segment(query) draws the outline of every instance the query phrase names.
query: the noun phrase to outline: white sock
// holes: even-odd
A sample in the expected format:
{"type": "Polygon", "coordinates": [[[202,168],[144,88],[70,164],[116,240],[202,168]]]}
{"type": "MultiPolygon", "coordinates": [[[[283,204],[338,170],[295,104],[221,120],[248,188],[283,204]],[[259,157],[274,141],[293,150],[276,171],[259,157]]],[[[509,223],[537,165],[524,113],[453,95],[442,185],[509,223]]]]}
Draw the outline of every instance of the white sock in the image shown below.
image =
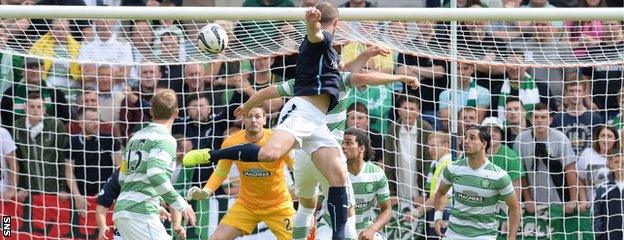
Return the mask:
{"type": "Polygon", "coordinates": [[[345,225],[345,239],[351,239],[355,240],[358,239],[358,236],[356,228],[356,216],[354,215],[352,216],[347,218],[347,221],[345,225]]]}
{"type": "Polygon", "coordinates": [[[311,221],[314,216],[315,208],[306,208],[300,204],[293,219],[293,226],[294,224],[293,233],[293,240],[303,240],[307,239],[309,233],[310,225],[311,221]]]}

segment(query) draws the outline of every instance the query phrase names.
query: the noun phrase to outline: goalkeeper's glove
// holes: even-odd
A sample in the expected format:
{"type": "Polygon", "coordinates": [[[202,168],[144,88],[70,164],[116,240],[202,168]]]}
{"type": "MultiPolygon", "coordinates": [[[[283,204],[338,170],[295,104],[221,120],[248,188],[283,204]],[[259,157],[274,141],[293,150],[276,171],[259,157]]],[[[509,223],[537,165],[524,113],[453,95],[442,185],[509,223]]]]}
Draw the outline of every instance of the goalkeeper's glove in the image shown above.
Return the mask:
{"type": "Polygon", "coordinates": [[[202,149],[192,150],[188,152],[184,155],[183,160],[182,162],[184,166],[189,167],[190,167],[198,165],[210,163],[210,149],[205,148],[207,149],[202,149]]]}
{"type": "Polygon", "coordinates": [[[187,192],[187,200],[192,200],[199,201],[204,200],[211,196],[212,196],[213,192],[208,188],[201,188],[194,186],[195,187],[191,187],[187,192]]]}

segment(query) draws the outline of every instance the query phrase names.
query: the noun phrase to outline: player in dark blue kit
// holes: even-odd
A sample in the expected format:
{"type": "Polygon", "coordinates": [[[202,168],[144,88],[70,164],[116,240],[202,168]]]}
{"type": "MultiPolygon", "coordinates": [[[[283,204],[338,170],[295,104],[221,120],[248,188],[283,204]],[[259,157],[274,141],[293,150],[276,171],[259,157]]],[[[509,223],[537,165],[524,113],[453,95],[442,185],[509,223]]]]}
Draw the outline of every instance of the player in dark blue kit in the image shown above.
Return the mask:
{"type": "MultiPolygon", "coordinates": [[[[293,149],[300,149],[312,156],[312,161],[316,167],[326,179],[330,186],[327,193],[327,207],[332,220],[332,229],[333,239],[356,239],[355,222],[352,217],[347,221],[350,206],[353,202],[350,186],[341,152],[341,146],[335,139],[326,124],[325,114],[335,106],[341,97],[339,89],[340,83],[339,65],[340,61],[338,55],[332,46],[333,34],[337,27],[339,15],[337,8],[329,3],[322,3],[313,8],[309,8],[306,12],[306,19],[307,35],[300,46],[294,87],[295,97],[289,100],[284,106],[280,114],[279,121],[272,136],[266,145],[260,147],[254,144],[245,144],[219,150],[202,149],[192,151],[186,154],[183,161],[184,165],[189,166],[201,164],[222,159],[231,159],[245,161],[274,161],[293,149]]],[[[208,190],[198,189],[198,194],[208,194],[208,190]]],[[[298,221],[295,216],[295,227],[298,221]]],[[[191,196],[195,191],[189,191],[191,196]]]]}

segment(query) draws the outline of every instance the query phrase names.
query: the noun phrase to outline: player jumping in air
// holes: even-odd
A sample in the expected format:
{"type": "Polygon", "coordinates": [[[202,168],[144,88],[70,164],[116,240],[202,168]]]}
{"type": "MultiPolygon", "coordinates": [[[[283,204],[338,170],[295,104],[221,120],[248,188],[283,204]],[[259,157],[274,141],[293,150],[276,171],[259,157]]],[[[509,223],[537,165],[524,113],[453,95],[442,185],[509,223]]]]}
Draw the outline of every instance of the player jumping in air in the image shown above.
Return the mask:
{"type": "Polygon", "coordinates": [[[476,125],[466,129],[463,145],[466,157],[453,162],[444,169],[439,181],[439,186],[434,199],[436,211],[434,215],[435,229],[438,236],[445,237],[441,230],[445,222],[442,217],[446,203],[447,193],[451,186],[454,190],[454,200],[445,239],[465,239],[488,240],[497,238],[499,223],[497,219],[500,201],[504,201],[509,210],[509,234],[506,239],[515,240],[520,221],[520,207],[508,173],[489,161],[486,154],[490,145],[491,139],[488,128],[476,125]]]}
{"type": "MultiPolygon", "coordinates": [[[[289,190],[284,180],[284,171],[285,164],[292,168],[292,160],[289,155],[285,153],[279,160],[272,162],[237,162],[236,165],[241,177],[238,196],[234,204],[227,212],[210,238],[211,240],[234,239],[242,235],[250,235],[260,222],[264,222],[275,236],[280,240],[292,240],[292,219],[295,212],[289,190]]],[[[266,123],[266,116],[262,107],[256,107],[243,117],[243,123],[244,129],[226,138],[222,144],[223,148],[248,143],[253,143],[263,146],[268,142],[272,134],[272,130],[262,128],[266,123]]],[[[195,200],[203,200],[213,194],[215,190],[219,188],[228,175],[234,160],[221,159],[202,191],[195,191],[189,190],[187,198],[195,200]]]]}
{"type": "Polygon", "coordinates": [[[346,172],[341,163],[340,146],[334,139],[326,124],[325,113],[335,107],[338,101],[340,80],[338,55],[332,46],[333,33],[337,27],[339,14],[337,8],[329,3],[321,3],[315,8],[311,8],[306,11],[306,20],[307,34],[299,49],[294,90],[296,96],[287,102],[280,113],[279,122],[267,144],[262,147],[251,143],[213,151],[206,149],[187,153],[185,160],[185,165],[201,163],[207,159],[215,161],[221,159],[230,159],[246,161],[275,161],[293,148],[301,149],[313,157],[314,164],[327,180],[331,186],[328,191],[328,206],[333,224],[333,239],[345,239],[345,227],[347,220],[349,204],[349,198],[347,190],[348,182],[346,172]]]}
{"type": "MultiPolygon", "coordinates": [[[[298,131],[307,132],[317,141],[332,147],[317,148],[312,155],[305,148],[295,151],[295,178],[297,194],[300,198],[300,205],[294,220],[295,227],[293,235],[294,239],[304,239],[307,235],[307,228],[313,215],[316,204],[316,190],[319,183],[321,183],[321,187],[326,195],[331,195],[329,189],[332,179],[326,177],[326,173],[332,169],[328,166],[314,167],[321,165],[326,161],[325,157],[338,152],[340,159],[339,142],[334,140],[331,144],[326,138],[321,141],[318,137],[326,134],[321,134],[312,128],[299,124],[308,121],[322,121],[326,118],[319,118],[318,112],[314,114],[302,114],[296,107],[302,108],[296,102],[302,99],[296,97],[285,106],[280,117],[280,124],[285,119],[290,124],[296,123],[298,131]]],[[[342,133],[345,127],[346,112],[346,97],[351,88],[350,73],[343,73],[338,84],[339,100],[334,107],[327,114],[327,126],[337,140],[342,140],[342,133]]],[[[296,96],[301,87],[297,80],[291,80],[280,85],[263,89],[255,94],[240,108],[236,112],[237,117],[244,116],[253,107],[268,99],[284,96],[296,96]]],[[[378,73],[353,74],[353,86],[359,86],[369,84],[384,84],[396,81],[402,81],[414,87],[418,87],[418,80],[412,77],[391,75],[378,73]]],[[[372,47],[369,52],[362,54],[355,60],[346,65],[361,65],[357,67],[343,67],[347,69],[358,69],[367,62],[369,58],[377,54],[384,53],[380,48],[372,47]]],[[[199,164],[206,163],[209,156],[206,150],[186,155],[195,157],[185,157],[185,164],[199,164]]],[[[267,146],[287,152],[294,142],[294,135],[286,131],[280,131],[279,127],[274,135],[280,132],[290,141],[288,145],[273,146],[268,144],[261,149],[271,149],[267,146]]],[[[354,219],[352,232],[346,234],[350,238],[356,238],[354,219]]],[[[244,154],[238,149],[221,149],[227,151],[236,150],[228,154],[244,154]]],[[[212,151],[211,156],[215,160],[215,152],[222,154],[222,151],[212,151]]],[[[323,85],[318,85],[316,90],[323,91],[323,85]]],[[[341,170],[343,175],[347,175],[344,165],[341,170]]],[[[338,160],[339,165],[347,164],[342,160],[338,160]]],[[[323,32],[325,38],[330,38],[327,32],[323,32]]],[[[322,9],[322,5],[332,6],[328,4],[322,4],[317,8],[322,9]]],[[[325,83],[325,88],[330,87],[325,83]]],[[[336,160],[336,155],[331,157],[336,160]]],[[[245,160],[243,155],[240,159],[245,160]]],[[[318,75],[319,79],[323,75],[318,75]]],[[[337,179],[334,174],[333,179],[337,179]]]]}
{"type": "Polygon", "coordinates": [[[124,240],[144,240],[148,239],[161,240],[172,239],[159,219],[159,209],[161,198],[173,209],[174,214],[181,214],[191,225],[195,225],[195,214],[191,206],[178,193],[173,187],[170,178],[176,166],[176,141],[171,135],[171,129],[178,112],[178,106],[175,91],[168,89],[159,91],[152,97],[150,112],[152,119],[152,123],[136,133],[129,141],[124,155],[125,159],[119,174],[119,183],[121,190],[116,203],[113,217],[116,227],[124,240]]]}

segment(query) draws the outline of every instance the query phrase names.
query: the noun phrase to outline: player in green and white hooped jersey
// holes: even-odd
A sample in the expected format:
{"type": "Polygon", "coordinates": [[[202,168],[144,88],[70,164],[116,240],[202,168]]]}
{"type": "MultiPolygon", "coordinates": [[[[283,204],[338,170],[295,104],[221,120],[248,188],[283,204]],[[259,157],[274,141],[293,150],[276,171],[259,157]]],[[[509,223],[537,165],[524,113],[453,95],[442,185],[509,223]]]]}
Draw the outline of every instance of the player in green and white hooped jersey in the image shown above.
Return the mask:
{"type": "MultiPolygon", "coordinates": [[[[345,131],[342,146],[343,153],[347,159],[347,166],[356,202],[355,206],[356,216],[356,230],[358,234],[358,239],[369,240],[384,240],[384,236],[380,232],[389,221],[392,215],[392,208],[389,200],[390,196],[387,178],[383,170],[375,164],[369,161],[374,158],[374,151],[370,144],[370,140],[366,132],[355,128],[351,128],[345,131]],[[377,203],[381,211],[379,215],[376,219],[372,219],[374,203],[377,203]]],[[[327,239],[331,232],[328,222],[328,215],[325,214],[316,232],[316,239],[327,239]]]]}
{"type": "Polygon", "coordinates": [[[446,239],[473,239],[477,240],[496,239],[499,225],[497,218],[499,208],[497,207],[503,200],[509,209],[509,239],[515,240],[520,220],[520,207],[508,173],[489,161],[487,157],[486,152],[490,145],[491,138],[487,127],[475,125],[468,128],[464,134],[465,139],[463,144],[466,157],[452,163],[445,168],[440,178],[439,186],[434,199],[436,211],[434,215],[435,230],[438,235],[444,237],[441,230],[445,222],[442,217],[445,206],[443,199],[448,191],[452,187],[454,191],[453,203],[446,233],[446,239]]]}
{"type": "Polygon", "coordinates": [[[172,239],[159,219],[159,206],[162,199],[169,205],[173,219],[172,227],[181,236],[185,236],[184,228],[180,225],[182,216],[193,226],[195,222],[195,214],[191,206],[178,193],[173,187],[170,178],[176,166],[176,141],[171,135],[172,124],[178,113],[178,106],[175,92],[168,89],[157,92],[152,98],[150,112],[153,122],[138,132],[129,140],[125,154],[125,159],[119,174],[120,193],[117,200],[113,217],[115,225],[124,240],[159,240],[172,239]]]}

